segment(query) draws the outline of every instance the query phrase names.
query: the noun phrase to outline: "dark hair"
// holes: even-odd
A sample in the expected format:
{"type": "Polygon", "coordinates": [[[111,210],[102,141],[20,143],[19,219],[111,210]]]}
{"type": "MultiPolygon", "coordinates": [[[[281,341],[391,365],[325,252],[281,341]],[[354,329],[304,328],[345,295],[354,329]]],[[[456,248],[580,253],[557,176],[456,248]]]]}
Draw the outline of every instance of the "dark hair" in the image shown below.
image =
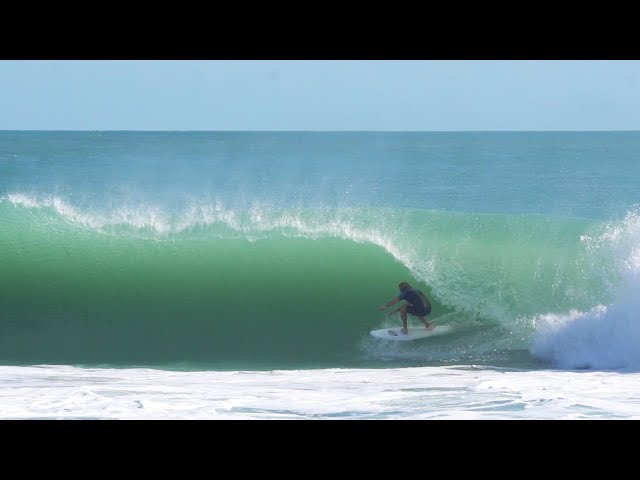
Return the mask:
{"type": "Polygon", "coordinates": [[[400,291],[404,291],[403,290],[412,288],[410,284],[406,282],[401,282],[399,285],[399,286],[400,291]]]}

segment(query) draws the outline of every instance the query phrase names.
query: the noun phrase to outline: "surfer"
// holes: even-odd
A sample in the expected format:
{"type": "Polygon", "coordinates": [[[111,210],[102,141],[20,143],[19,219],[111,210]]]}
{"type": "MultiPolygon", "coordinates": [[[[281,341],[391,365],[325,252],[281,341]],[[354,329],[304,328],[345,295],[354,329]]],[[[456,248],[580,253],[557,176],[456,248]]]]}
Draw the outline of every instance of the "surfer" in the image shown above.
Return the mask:
{"type": "Polygon", "coordinates": [[[400,294],[378,308],[381,311],[395,304],[400,301],[405,300],[407,303],[401,306],[387,315],[391,315],[400,311],[403,326],[402,333],[407,334],[407,313],[419,318],[427,330],[431,330],[435,327],[431,323],[427,321],[425,317],[431,313],[431,307],[430,303],[424,294],[420,290],[414,289],[408,282],[403,282],[399,284],[400,294]]]}

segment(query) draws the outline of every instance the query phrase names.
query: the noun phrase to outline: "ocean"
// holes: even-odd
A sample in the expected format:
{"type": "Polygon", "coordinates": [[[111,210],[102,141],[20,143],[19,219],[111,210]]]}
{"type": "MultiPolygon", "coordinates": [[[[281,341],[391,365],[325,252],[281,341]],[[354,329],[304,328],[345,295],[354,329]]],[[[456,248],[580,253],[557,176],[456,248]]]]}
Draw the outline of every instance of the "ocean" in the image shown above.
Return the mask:
{"type": "Polygon", "coordinates": [[[0,131],[0,419],[638,419],[640,410],[640,132],[254,132],[0,131]],[[405,281],[422,290],[432,303],[431,322],[452,327],[447,334],[410,342],[391,342],[371,337],[370,330],[400,326],[400,318],[376,309],[398,294],[398,283],[405,281]]]}

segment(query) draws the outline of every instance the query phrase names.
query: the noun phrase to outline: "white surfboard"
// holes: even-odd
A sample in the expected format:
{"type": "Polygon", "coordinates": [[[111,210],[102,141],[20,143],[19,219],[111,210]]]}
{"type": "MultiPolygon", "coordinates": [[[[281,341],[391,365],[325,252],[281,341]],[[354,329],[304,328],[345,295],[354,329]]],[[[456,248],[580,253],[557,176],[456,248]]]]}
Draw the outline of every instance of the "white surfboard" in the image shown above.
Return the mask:
{"type": "Polygon", "coordinates": [[[427,330],[424,326],[418,327],[408,327],[408,334],[401,333],[401,327],[388,328],[375,330],[371,331],[370,334],[375,337],[383,340],[400,341],[410,341],[439,335],[447,333],[452,329],[449,325],[440,325],[431,330],[427,330]]]}

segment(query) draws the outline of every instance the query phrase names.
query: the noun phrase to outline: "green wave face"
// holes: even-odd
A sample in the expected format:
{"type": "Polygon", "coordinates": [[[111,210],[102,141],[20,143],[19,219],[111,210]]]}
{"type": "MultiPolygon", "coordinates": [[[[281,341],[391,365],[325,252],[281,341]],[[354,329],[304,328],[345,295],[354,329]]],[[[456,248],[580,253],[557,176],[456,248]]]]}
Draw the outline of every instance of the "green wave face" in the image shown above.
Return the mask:
{"type": "Polygon", "coordinates": [[[0,361],[7,363],[138,364],[203,364],[234,368],[292,368],[318,366],[388,365],[389,355],[403,364],[492,360],[501,355],[520,355],[528,349],[535,331],[533,319],[539,314],[589,308],[608,299],[609,285],[617,282],[614,253],[589,240],[601,238],[604,227],[590,220],[532,216],[458,214],[417,210],[363,209],[359,210],[227,211],[219,207],[199,207],[175,216],[145,210],[142,216],[124,212],[104,214],[82,212],[62,202],[29,202],[6,199],[0,201],[0,361]],[[397,283],[407,280],[425,292],[433,304],[432,318],[456,326],[455,332],[424,346],[381,346],[368,336],[369,330],[400,323],[399,318],[388,319],[376,308],[397,294],[397,283]]]}

